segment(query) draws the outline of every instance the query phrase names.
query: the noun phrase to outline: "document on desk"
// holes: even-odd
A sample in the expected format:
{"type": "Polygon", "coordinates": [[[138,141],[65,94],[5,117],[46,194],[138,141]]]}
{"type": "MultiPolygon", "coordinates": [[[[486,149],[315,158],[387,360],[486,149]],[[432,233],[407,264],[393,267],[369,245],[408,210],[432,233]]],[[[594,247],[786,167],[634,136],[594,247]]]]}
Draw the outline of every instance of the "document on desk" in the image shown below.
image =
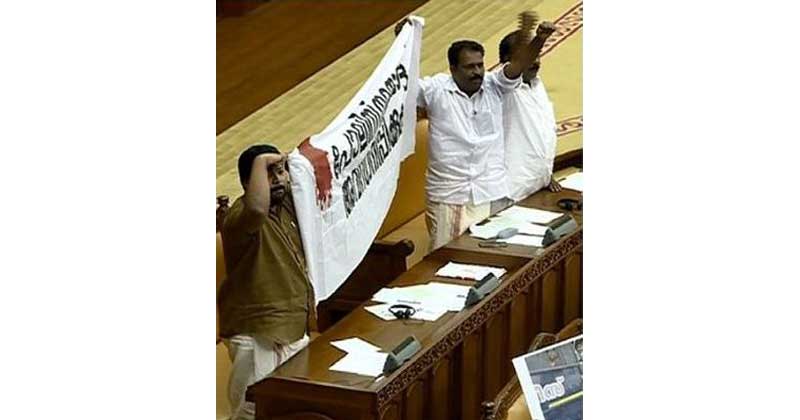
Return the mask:
{"type": "Polygon", "coordinates": [[[543,247],[543,237],[539,236],[519,235],[514,236],[509,238],[503,239],[498,239],[497,242],[504,242],[510,244],[526,246],[539,247],[543,247]]]}
{"type": "Polygon", "coordinates": [[[497,214],[497,215],[510,219],[532,223],[541,224],[545,224],[549,223],[563,215],[562,213],[518,206],[513,206],[497,214]]]}
{"type": "MultiPolygon", "coordinates": [[[[412,304],[410,306],[414,308],[416,312],[410,317],[413,319],[432,322],[437,320],[448,311],[448,307],[436,306],[428,306],[412,304]]],[[[385,304],[382,304],[365,307],[367,311],[384,320],[389,321],[397,319],[388,308],[393,305],[390,302],[385,304]]]]}
{"type": "Polygon", "coordinates": [[[384,288],[380,290],[373,296],[372,300],[385,303],[398,303],[414,305],[415,304],[420,304],[426,301],[431,301],[437,298],[434,294],[434,290],[429,290],[426,285],[417,285],[413,286],[390,288],[384,288]]]}
{"type": "Polygon", "coordinates": [[[570,175],[560,182],[560,184],[562,187],[578,191],[583,192],[583,173],[579,172],[570,175]]]}
{"type": "Polygon", "coordinates": [[[548,227],[523,221],[516,220],[508,217],[499,216],[495,216],[486,223],[482,225],[475,224],[469,227],[470,235],[479,239],[490,239],[495,238],[500,231],[507,228],[512,228],[516,229],[518,233],[523,234],[541,236],[545,234],[548,227]]]}
{"type": "Polygon", "coordinates": [[[478,265],[450,262],[435,272],[435,276],[466,279],[479,280],[485,277],[487,274],[492,273],[498,278],[502,277],[506,272],[505,268],[478,265]]]}
{"type": "MultiPolygon", "coordinates": [[[[383,288],[374,295],[371,300],[389,305],[396,304],[404,304],[423,309],[418,319],[429,320],[437,320],[443,311],[458,311],[462,309],[470,286],[462,285],[457,285],[438,282],[431,282],[426,284],[403,287],[389,288],[383,288]]],[[[388,317],[381,307],[372,306],[367,308],[371,313],[387,320],[388,317]]]]}
{"type": "Polygon", "coordinates": [[[333,371],[352,373],[365,376],[376,377],[382,374],[384,365],[387,357],[387,353],[381,352],[362,352],[358,353],[349,353],[328,368],[333,371]]]}
{"type": "Polygon", "coordinates": [[[357,337],[353,337],[347,339],[335,341],[330,342],[331,345],[347,353],[379,352],[381,351],[381,348],[377,347],[366,341],[357,337]]]}
{"type": "Polygon", "coordinates": [[[436,295],[441,297],[440,304],[444,307],[451,311],[459,311],[464,308],[464,306],[470,287],[465,285],[459,285],[437,282],[432,282],[427,285],[434,290],[436,295]]]}

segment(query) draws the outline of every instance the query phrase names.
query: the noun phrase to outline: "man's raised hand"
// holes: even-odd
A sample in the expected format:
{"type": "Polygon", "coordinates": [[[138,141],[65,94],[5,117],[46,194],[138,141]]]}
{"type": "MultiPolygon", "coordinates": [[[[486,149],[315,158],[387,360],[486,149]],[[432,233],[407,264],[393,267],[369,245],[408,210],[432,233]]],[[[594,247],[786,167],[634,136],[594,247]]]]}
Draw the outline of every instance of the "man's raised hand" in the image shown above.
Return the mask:
{"type": "Polygon", "coordinates": [[[536,36],[542,38],[546,38],[550,36],[556,29],[554,23],[546,21],[544,21],[537,27],[536,36]]]}

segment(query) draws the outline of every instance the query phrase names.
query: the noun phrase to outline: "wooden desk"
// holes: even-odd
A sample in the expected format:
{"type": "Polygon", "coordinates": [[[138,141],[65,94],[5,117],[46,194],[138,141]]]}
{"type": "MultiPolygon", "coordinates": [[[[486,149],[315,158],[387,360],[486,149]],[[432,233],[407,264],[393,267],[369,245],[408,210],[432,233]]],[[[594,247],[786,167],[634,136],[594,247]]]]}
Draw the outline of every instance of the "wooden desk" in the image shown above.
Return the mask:
{"type": "MultiPolygon", "coordinates": [[[[481,401],[492,399],[513,374],[511,358],[524,353],[533,336],[542,331],[555,333],[569,321],[582,316],[582,219],[578,213],[579,230],[542,250],[504,253],[494,249],[472,248],[463,237],[456,240],[454,245],[437,250],[392,282],[390,287],[427,283],[432,280],[460,284],[471,282],[435,277],[434,272],[449,261],[500,266],[508,270],[497,289],[476,305],[458,312],[449,312],[435,322],[403,321],[383,321],[362,308],[373,303],[363,304],[312,342],[309,346],[279,368],[269,377],[250,387],[246,399],[256,402],[256,419],[335,419],[350,420],[373,419],[479,419],[481,401]],[[412,333],[422,344],[421,351],[394,373],[376,382],[373,378],[328,370],[344,353],[330,345],[331,341],[358,336],[388,351],[412,333]]],[[[555,194],[543,191],[523,201],[520,205],[558,211],[555,201],[578,194],[572,190],[555,194]]]]}

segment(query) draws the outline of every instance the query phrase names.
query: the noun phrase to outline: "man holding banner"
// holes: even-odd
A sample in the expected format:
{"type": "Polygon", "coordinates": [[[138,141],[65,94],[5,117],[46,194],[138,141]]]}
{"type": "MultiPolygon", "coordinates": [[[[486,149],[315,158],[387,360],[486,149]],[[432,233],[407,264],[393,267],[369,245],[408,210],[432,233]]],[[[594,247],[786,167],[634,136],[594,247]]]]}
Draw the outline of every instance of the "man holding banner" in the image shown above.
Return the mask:
{"type": "Polygon", "coordinates": [[[327,299],[346,279],[363,259],[376,236],[387,213],[397,187],[401,162],[414,151],[416,118],[415,113],[418,82],[419,53],[424,22],[421,18],[412,17],[404,30],[397,37],[381,61],[364,84],[345,107],[323,131],[308,138],[288,156],[292,192],[310,277],[317,301],[327,299]]]}
{"type": "MultiPolygon", "coordinates": [[[[504,158],[503,115],[503,96],[517,88],[521,82],[522,71],[531,66],[534,58],[528,45],[535,15],[524,13],[521,17],[522,24],[514,43],[509,62],[505,64],[501,71],[484,74],[484,48],[477,42],[470,40],[455,41],[447,51],[450,74],[443,73],[420,79],[417,100],[418,112],[427,114],[429,121],[428,151],[429,159],[426,177],[426,223],[431,242],[430,249],[435,250],[459,236],[472,224],[486,218],[499,208],[491,208],[505,204],[508,191],[504,158]]],[[[403,20],[395,27],[397,33],[409,20],[403,20]]]]}
{"type": "Polygon", "coordinates": [[[239,160],[240,179],[245,192],[231,207],[221,229],[228,276],[219,293],[221,331],[233,363],[229,387],[229,396],[235,419],[253,419],[253,405],[244,401],[246,387],[259,381],[308,344],[308,332],[316,329],[315,310],[316,303],[329,297],[346,279],[365,256],[377,233],[394,196],[401,162],[414,151],[415,106],[423,19],[412,18],[412,23],[395,41],[365,84],[324,131],[304,140],[287,158],[271,145],[256,145],[243,152],[239,160]]]}

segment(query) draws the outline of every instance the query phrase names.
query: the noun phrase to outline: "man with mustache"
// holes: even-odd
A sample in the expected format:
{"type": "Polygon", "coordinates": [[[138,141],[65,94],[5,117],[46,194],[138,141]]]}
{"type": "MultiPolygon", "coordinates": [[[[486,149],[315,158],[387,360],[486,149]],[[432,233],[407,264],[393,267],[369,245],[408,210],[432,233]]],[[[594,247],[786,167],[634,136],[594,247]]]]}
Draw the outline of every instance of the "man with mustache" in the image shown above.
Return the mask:
{"type": "MultiPolygon", "coordinates": [[[[442,73],[421,79],[417,103],[418,115],[426,114],[429,120],[428,152],[429,160],[426,175],[426,223],[431,242],[429,250],[435,250],[462,234],[470,225],[486,218],[492,213],[492,203],[503,203],[508,194],[504,156],[502,97],[520,85],[522,71],[532,65],[531,49],[527,47],[531,36],[523,31],[511,51],[509,60],[500,71],[484,74],[484,48],[473,40],[462,40],[454,42],[447,51],[450,74],[442,73]]],[[[395,34],[399,33],[407,19],[395,26],[395,34]]]]}
{"type": "MultiPolygon", "coordinates": [[[[537,39],[541,40],[541,44],[537,42],[532,43],[532,53],[536,58],[533,65],[522,73],[523,82],[513,91],[503,97],[503,117],[505,140],[505,159],[510,200],[519,201],[545,187],[554,192],[561,191],[561,186],[552,177],[553,163],[556,152],[556,124],[553,107],[542,81],[538,74],[541,65],[539,55],[543,42],[556,30],[552,22],[542,22],[537,29],[537,39]]],[[[516,32],[512,32],[505,36],[499,44],[500,63],[509,62],[516,32]]]]}
{"type": "Polygon", "coordinates": [[[254,419],[254,405],[244,400],[246,387],[262,379],[307,344],[309,331],[316,330],[314,291],[309,279],[292,197],[286,156],[282,154],[273,145],[255,145],[244,151],[238,159],[238,172],[245,193],[234,202],[225,218],[221,231],[227,274],[218,294],[218,303],[220,318],[220,332],[228,349],[232,364],[229,386],[229,399],[233,414],[232,419],[254,419]]]}

